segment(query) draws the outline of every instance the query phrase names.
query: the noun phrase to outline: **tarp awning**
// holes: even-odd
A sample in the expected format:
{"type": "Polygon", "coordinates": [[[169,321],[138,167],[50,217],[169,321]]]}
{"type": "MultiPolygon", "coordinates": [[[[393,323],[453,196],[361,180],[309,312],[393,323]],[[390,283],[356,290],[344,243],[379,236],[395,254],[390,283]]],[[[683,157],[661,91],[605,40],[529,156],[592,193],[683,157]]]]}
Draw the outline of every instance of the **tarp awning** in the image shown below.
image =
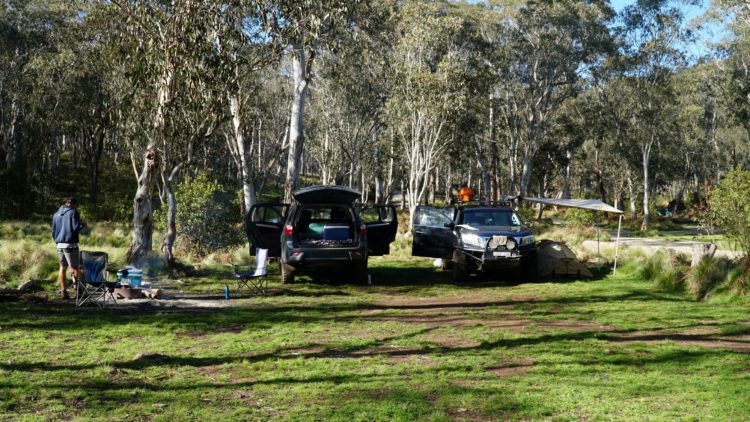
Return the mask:
{"type": "Polygon", "coordinates": [[[566,207],[587,209],[604,212],[608,212],[622,214],[622,211],[599,200],[593,199],[563,199],[545,198],[521,197],[522,200],[549,205],[566,207]]]}

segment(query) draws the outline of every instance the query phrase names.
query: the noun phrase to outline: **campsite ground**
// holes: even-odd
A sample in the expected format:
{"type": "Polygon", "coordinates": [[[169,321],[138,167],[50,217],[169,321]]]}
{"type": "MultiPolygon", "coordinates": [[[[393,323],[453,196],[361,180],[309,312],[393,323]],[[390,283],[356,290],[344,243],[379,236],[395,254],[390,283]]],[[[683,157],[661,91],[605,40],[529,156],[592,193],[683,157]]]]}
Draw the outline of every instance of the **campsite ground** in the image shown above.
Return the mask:
{"type": "Polygon", "coordinates": [[[636,266],[626,266],[619,274],[588,281],[548,281],[536,284],[476,280],[459,286],[424,259],[388,257],[371,260],[374,286],[332,285],[310,282],[282,286],[274,273],[269,297],[242,296],[223,303],[220,293],[230,274],[219,265],[172,284],[175,299],[105,310],[77,309],[69,302],[42,299],[44,295],[0,302],[0,419],[26,420],[49,419],[182,420],[186,419],[373,420],[597,420],[601,419],[698,420],[744,420],[750,412],[750,321],[746,303],[734,298],[698,303],[683,295],[662,293],[639,279],[636,266]],[[201,307],[193,304],[210,302],[227,306],[201,307]]]}

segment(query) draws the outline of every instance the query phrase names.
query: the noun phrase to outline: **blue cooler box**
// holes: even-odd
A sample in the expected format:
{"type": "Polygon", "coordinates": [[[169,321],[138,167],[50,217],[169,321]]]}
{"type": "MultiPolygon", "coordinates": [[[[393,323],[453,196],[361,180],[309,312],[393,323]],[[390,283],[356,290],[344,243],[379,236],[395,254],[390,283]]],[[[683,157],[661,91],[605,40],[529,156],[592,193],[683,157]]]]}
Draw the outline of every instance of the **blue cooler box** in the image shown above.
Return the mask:
{"type": "Polygon", "coordinates": [[[137,288],[141,287],[143,274],[142,270],[134,269],[126,269],[117,272],[118,281],[122,284],[128,285],[132,288],[137,288]]]}

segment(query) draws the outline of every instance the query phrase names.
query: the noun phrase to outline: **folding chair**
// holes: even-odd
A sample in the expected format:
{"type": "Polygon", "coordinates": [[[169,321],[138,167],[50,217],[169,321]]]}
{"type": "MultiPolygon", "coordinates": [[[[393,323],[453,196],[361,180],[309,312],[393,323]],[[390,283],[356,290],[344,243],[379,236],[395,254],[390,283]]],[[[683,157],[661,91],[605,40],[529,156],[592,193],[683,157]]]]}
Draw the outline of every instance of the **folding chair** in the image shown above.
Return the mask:
{"type": "Polygon", "coordinates": [[[107,281],[109,274],[107,267],[108,263],[108,256],[106,252],[80,251],[80,264],[78,276],[74,278],[76,293],[76,306],[80,307],[88,303],[96,304],[100,309],[107,306],[110,302],[116,305],[117,303],[112,291],[116,284],[112,282],[107,281]]]}
{"type": "Polygon", "coordinates": [[[268,283],[266,277],[267,273],[268,251],[267,249],[256,248],[256,258],[255,267],[249,264],[241,265],[233,265],[233,274],[237,281],[237,292],[243,286],[249,290],[259,295],[266,295],[268,283]]]}

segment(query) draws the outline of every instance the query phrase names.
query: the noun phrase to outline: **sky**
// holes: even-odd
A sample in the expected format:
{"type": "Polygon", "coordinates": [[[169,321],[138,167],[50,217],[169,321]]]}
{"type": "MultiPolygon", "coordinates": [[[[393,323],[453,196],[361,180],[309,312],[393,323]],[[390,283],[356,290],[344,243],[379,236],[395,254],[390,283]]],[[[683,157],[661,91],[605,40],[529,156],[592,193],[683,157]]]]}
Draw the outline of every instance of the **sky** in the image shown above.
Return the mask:
{"type": "MultiPolygon", "coordinates": [[[[698,33],[696,41],[690,45],[685,47],[688,52],[694,59],[704,55],[709,52],[710,48],[709,44],[714,41],[718,41],[721,37],[721,31],[715,26],[709,26],[698,33]]],[[[699,6],[682,5],[681,8],[685,14],[685,24],[690,25],[692,20],[699,17],[707,10],[710,5],[710,0],[702,0],[699,6]]],[[[610,0],[610,2],[618,13],[627,6],[636,3],[636,0],[610,0]]]]}

